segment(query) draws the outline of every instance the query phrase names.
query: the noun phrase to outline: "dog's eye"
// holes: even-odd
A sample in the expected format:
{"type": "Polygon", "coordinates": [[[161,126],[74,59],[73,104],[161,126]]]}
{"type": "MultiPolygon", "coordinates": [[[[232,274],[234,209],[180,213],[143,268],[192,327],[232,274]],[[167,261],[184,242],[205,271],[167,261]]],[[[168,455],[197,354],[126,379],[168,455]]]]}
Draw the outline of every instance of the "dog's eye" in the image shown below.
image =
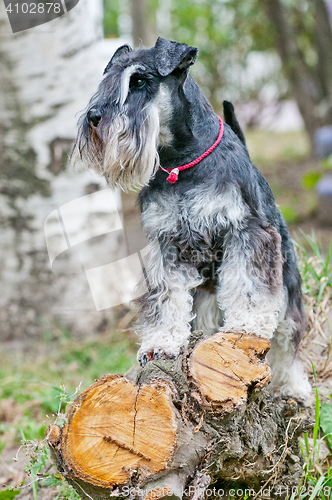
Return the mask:
{"type": "Polygon", "coordinates": [[[141,88],[146,84],[146,83],[145,79],[144,79],[138,75],[133,75],[130,80],[130,87],[141,88]]]}

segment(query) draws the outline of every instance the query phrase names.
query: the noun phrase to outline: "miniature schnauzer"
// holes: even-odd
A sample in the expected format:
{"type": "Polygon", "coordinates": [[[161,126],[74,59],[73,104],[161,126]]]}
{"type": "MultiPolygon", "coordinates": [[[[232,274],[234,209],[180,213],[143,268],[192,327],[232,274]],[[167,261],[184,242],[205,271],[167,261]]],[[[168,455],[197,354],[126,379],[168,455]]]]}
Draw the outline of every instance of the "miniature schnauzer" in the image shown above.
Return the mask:
{"type": "Polygon", "coordinates": [[[159,38],[153,48],[133,50],[127,45],[120,47],[115,53],[106,68],[97,93],[92,98],[79,124],[79,130],[71,161],[82,163],[105,176],[110,184],[126,190],[140,186],[139,199],[144,229],[150,241],[151,250],[147,270],[150,289],[139,301],[139,330],[142,342],[137,356],[141,364],[160,356],[175,357],[187,342],[193,328],[211,334],[221,331],[240,332],[261,336],[271,340],[271,349],[267,357],[273,372],[271,388],[279,394],[306,399],[311,389],[298,357],[298,347],[307,325],[301,295],[301,282],[294,251],[286,225],[276,205],[269,185],[250,160],[242,131],[236,119],[231,103],[224,102],[225,125],[216,114],[189,73],[189,68],[195,61],[199,50],[184,44],[159,38]]]}

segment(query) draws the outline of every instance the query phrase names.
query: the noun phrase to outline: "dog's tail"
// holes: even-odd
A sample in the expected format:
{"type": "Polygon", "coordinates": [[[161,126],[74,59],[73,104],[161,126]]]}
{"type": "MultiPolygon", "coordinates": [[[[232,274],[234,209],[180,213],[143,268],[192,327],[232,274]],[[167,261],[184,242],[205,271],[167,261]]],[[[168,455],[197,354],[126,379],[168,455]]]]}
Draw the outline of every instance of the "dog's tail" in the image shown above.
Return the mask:
{"type": "Polygon", "coordinates": [[[229,101],[225,100],[223,101],[223,105],[224,119],[226,124],[228,124],[235,134],[236,134],[246,148],[246,142],[244,134],[242,130],[236,117],[233,104],[229,101]]]}

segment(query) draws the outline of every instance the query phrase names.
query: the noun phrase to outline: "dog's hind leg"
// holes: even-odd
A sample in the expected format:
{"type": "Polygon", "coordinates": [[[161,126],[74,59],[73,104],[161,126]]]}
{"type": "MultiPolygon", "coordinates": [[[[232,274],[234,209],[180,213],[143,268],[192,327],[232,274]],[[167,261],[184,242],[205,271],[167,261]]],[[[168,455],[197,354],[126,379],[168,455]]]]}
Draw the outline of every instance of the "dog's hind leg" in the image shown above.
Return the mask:
{"type": "Polygon", "coordinates": [[[267,356],[267,359],[271,367],[273,375],[269,389],[274,394],[280,394],[284,396],[291,396],[301,400],[305,400],[310,396],[311,388],[308,378],[298,357],[298,347],[294,341],[296,334],[296,324],[290,316],[286,314],[286,317],[280,322],[271,342],[271,348],[267,356]]]}
{"type": "Polygon", "coordinates": [[[219,269],[219,280],[217,295],[219,305],[224,314],[224,321],[223,331],[234,331],[254,334],[271,339],[278,325],[280,313],[285,306],[285,291],[283,285],[282,265],[283,261],[281,249],[281,238],[276,229],[255,216],[246,222],[246,227],[238,230],[231,230],[227,233],[224,243],[225,250],[222,263],[219,269]]]}
{"type": "Polygon", "coordinates": [[[286,226],[281,227],[281,233],[284,243],[284,252],[283,279],[285,290],[285,308],[273,337],[270,350],[267,357],[273,372],[273,376],[270,387],[273,392],[286,396],[292,396],[298,399],[306,400],[310,394],[311,388],[299,358],[299,348],[300,342],[306,330],[307,324],[307,318],[304,310],[301,289],[301,278],[297,266],[296,258],[286,226]]]}
{"type": "Polygon", "coordinates": [[[219,277],[218,302],[224,314],[225,320],[222,330],[240,332],[266,337],[271,340],[271,350],[268,356],[268,360],[271,364],[273,375],[271,384],[272,392],[305,400],[309,396],[311,388],[298,358],[298,347],[304,328],[301,304],[296,301],[299,295],[284,286],[283,277],[283,259],[281,249],[281,235],[271,226],[260,223],[257,218],[249,222],[246,229],[230,232],[226,237],[225,252],[223,262],[219,271],[219,277]]]}

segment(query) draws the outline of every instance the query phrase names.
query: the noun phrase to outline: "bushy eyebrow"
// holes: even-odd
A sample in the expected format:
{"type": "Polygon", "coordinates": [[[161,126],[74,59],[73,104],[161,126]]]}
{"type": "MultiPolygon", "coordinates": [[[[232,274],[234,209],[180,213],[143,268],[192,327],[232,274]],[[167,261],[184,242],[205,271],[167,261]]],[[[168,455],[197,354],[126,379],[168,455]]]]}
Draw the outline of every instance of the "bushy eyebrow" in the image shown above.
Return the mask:
{"type": "Polygon", "coordinates": [[[140,71],[144,72],[145,68],[141,65],[137,64],[133,64],[133,65],[126,67],[122,73],[121,80],[120,101],[120,105],[122,106],[125,102],[127,98],[129,90],[130,77],[134,74],[140,71]]]}

